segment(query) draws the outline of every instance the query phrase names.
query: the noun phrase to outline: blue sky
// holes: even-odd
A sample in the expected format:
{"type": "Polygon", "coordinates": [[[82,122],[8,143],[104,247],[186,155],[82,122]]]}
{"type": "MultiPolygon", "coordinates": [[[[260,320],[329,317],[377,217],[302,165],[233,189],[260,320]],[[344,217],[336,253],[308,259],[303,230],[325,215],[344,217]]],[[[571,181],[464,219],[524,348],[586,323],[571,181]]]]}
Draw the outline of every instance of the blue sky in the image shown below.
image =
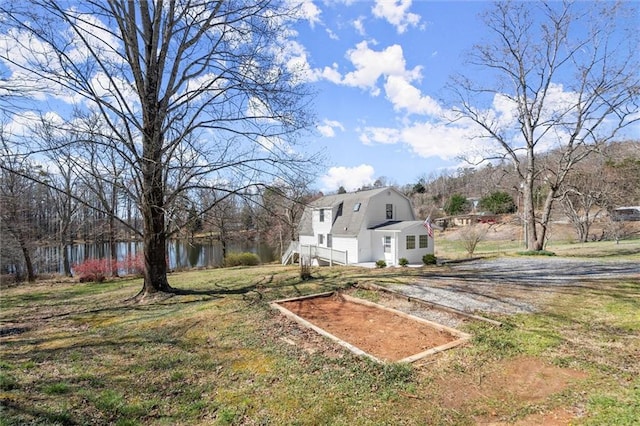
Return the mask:
{"type": "MultiPolygon", "coordinates": [[[[451,75],[458,72],[478,78],[483,78],[465,64],[465,57],[474,45],[487,40],[489,35],[479,15],[493,7],[494,3],[486,1],[444,1],[380,0],[371,1],[329,0],[305,0],[306,21],[298,27],[302,62],[307,69],[313,86],[318,92],[315,105],[319,122],[318,133],[312,142],[328,154],[327,168],[315,183],[316,188],[330,193],[341,186],[352,191],[383,176],[388,184],[414,184],[419,178],[471,165],[460,160],[460,156],[478,149],[471,140],[478,134],[476,129],[460,123],[453,125],[443,118],[448,112],[444,88],[451,75]]],[[[553,82],[548,98],[548,105],[577,104],[577,94],[567,89],[573,83],[568,75],[563,75],[564,81],[553,82]]],[[[514,105],[497,95],[481,107],[490,108],[496,117],[514,122],[514,105]]],[[[572,29],[584,34],[589,24],[589,17],[582,17],[572,29]]],[[[640,136],[640,128],[637,124],[625,133],[636,138],[640,136]]],[[[540,149],[548,149],[559,141],[550,141],[540,144],[540,149]]],[[[596,3],[578,1],[578,7],[585,9],[596,3]]],[[[637,11],[631,18],[635,24],[639,22],[637,11]]]]}
{"type": "MultiPolygon", "coordinates": [[[[479,16],[494,6],[491,1],[367,0],[285,0],[293,3],[302,1],[301,19],[295,24],[295,34],[286,34],[287,46],[281,53],[283,63],[305,71],[306,80],[316,94],[314,108],[318,123],[315,133],[306,137],[310,151],[326,154],[326,167],[310,186],[327,193],[336,191],[341,185],[350,191],[384,178],[386,183],[399,185],[412,184],[422,178],[470,165],[460,160],[460,155],[471,155],[482,146],[472,139],[478,135],[478,129],[461,121],[452,124],[445,118],[452,112],[446,101],[445,86],[452,74],[462,72],[481,80],[481,75],[464,64],[466,56],[475,45],[490,37],[479,16]]],[[[488,112],[502,125],[517,127],[515,105],[499,93],[477,106],[488,112]]],[[[552,110],[577,104],[577,93],[571,91],[571,78],[565,75],[562,81],[553,82],[546,99],[552,110]]],[[[29,127],[28,119],[38,115],[26,113],[11,127],[29,127]]],[[[52,101],[43,91],[33,100],[45,104],[52,101]]],[[[71,105],[74,96],[57,96],[57,101],[71,105]]],[[[579,32],[586,30],[588,18],[577,22],[579,32]]],[[[640,125],[629,130],[635,138],[640,136],[640,125]]],[[[544,141],[539,149],[550,149],[554,141],[544,141]]],[[[584,9],[596,3],[585,1],[576,4],[584,9]]],[[[9,70],[0,63],[0,74],[9,70]]],[[[19,71],[11,78],[21,80],[19,71]]],[[[638,15],[631,17],[636,24],[638,15]]],[[[19,49],[10,53],[20,55],[19,49]]]]}
{"type": "Polygon", "coordinates": [[[478,14],[492,5],[489,1],[407,1],[308,2],[313,18],[299,26],[299,40],[306,51],[306,60],[315,80],[313,86],[317,91],[315,106],[319,122],[318,133],[313,143],[325,148],[328,155],[327,169],[315,184],[319,189],[330,192],[342,185],[349,191],[370,183],[383,176],[389,183],[402,185],[416,182],[421,177],[461,165],[457,156],[464,147],[462,141],[447,140],[455,134],[432,128],[444,87],[450,75],[463,67],[465,53],[484,36],[478,14]]]}

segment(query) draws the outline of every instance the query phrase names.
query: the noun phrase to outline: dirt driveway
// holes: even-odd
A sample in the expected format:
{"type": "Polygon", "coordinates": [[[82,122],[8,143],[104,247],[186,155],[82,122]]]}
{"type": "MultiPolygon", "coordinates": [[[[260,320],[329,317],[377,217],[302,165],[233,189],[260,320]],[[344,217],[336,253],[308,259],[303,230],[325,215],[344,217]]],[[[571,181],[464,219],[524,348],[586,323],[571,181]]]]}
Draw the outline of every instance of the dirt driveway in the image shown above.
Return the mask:
{"type": "Polygon", "coordinates": [[[623,279],[640,280],[640,262],[620,261],[599,261],[550,257],[518,257],[514,258],[485,259],[444,265],[437,271],[429,273],[410,285],[393,285],[392,289],[407,295],[472,313],[479,312],[514,313],[535,311],[550,295],[560,292],[569,292],[586,285],[592,285],[602,280],[623,279]]]}

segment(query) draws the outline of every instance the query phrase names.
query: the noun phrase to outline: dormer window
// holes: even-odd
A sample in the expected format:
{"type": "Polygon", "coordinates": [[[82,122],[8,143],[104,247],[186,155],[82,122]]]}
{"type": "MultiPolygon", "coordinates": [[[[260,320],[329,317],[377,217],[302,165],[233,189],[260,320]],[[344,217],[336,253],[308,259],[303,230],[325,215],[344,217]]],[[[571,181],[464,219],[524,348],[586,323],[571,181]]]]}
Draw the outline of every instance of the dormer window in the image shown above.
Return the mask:
{"type": "Polygon", "coordinates": [[[393,205],[391,204],[386,204],[386,219],[389,220],[393,219],[393,205]]]}
{"type": "Polygon", "coordinates": [[[325,214],[324,209],[320,209],[319,212],[319,220],[320,222],[324,222],[325,214]]]}
{"type": "Polygon", "coordinates": [[[362,203],[358,202],[354,204],[353,210],[354,212],[358,212],[360,210],[361,204],[362,203]]]}

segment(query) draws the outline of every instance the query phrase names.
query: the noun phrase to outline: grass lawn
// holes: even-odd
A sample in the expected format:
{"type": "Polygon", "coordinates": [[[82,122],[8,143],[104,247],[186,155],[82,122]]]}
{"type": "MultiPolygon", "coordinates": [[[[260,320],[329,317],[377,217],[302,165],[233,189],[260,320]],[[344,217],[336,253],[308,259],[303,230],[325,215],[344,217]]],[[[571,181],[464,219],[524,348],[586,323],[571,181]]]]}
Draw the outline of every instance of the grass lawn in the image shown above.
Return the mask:
{"type": "MultiPolygon", "coordinates": [[[[2,288],[0,303],[0,328],[6,332],[0,339],[0,425],[98,424],[145,425],[205,424],[372,425],[474,424],[489,418],[506,424],[550,413],[570,412],[572,424],[633,425],[640,417],[640,280],[602,280],[555,294],[542,312],[505,317],[493,316],[505,324],[499,328],[483,323],[468,322],[463,329],[474,334],[473,343],[415,364],[378,364],[337,348],[327,341],[306,347],[289,344],[285,337],[305,332],[285,320],[267,304],[276,299],[346,288],[364,280],[380,284],[407,281],[431,268],[388,269],[334,268],[313,269],[313,280],[300,282],[296,266],[267,265],[175,273],[169,277],[171,286],[202,291],[198,294],[162,298],[136,303],[129,300],[142,288],[140,279],[120,279],[100,284],[53,280],[2,288]],[[515,392],[498,393],[498,372],[523,360],[577,373],[568,385],[537,398],[515,392]],[[463,391],[466,379],[479,393],[463,391]]],[[[589,246],[584,255],[629,258],[638,254],[639,241],[629,252],[612,256],[612,248],[589,246]]]]}

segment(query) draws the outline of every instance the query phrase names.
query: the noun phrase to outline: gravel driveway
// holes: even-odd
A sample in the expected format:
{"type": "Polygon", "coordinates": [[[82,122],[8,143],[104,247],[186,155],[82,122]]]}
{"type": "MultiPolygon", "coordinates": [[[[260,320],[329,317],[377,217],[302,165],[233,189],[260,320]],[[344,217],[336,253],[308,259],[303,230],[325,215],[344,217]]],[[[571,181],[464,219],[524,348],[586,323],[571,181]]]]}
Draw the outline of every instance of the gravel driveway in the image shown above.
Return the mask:
{"type": "Polygon", "coordinates": [[[534,312],[538,305],[555,293],[572,291],[588,282],[611,279],[623,279],[640,280],[640,262],[620,261],[601,261],[548,257],[519,257],[477,260],[442,266],[440,270],[427,274],[411,285],[393,285],[391,289],[404,294],[471,313],[491,312],[502,313],[534,312]]]}

